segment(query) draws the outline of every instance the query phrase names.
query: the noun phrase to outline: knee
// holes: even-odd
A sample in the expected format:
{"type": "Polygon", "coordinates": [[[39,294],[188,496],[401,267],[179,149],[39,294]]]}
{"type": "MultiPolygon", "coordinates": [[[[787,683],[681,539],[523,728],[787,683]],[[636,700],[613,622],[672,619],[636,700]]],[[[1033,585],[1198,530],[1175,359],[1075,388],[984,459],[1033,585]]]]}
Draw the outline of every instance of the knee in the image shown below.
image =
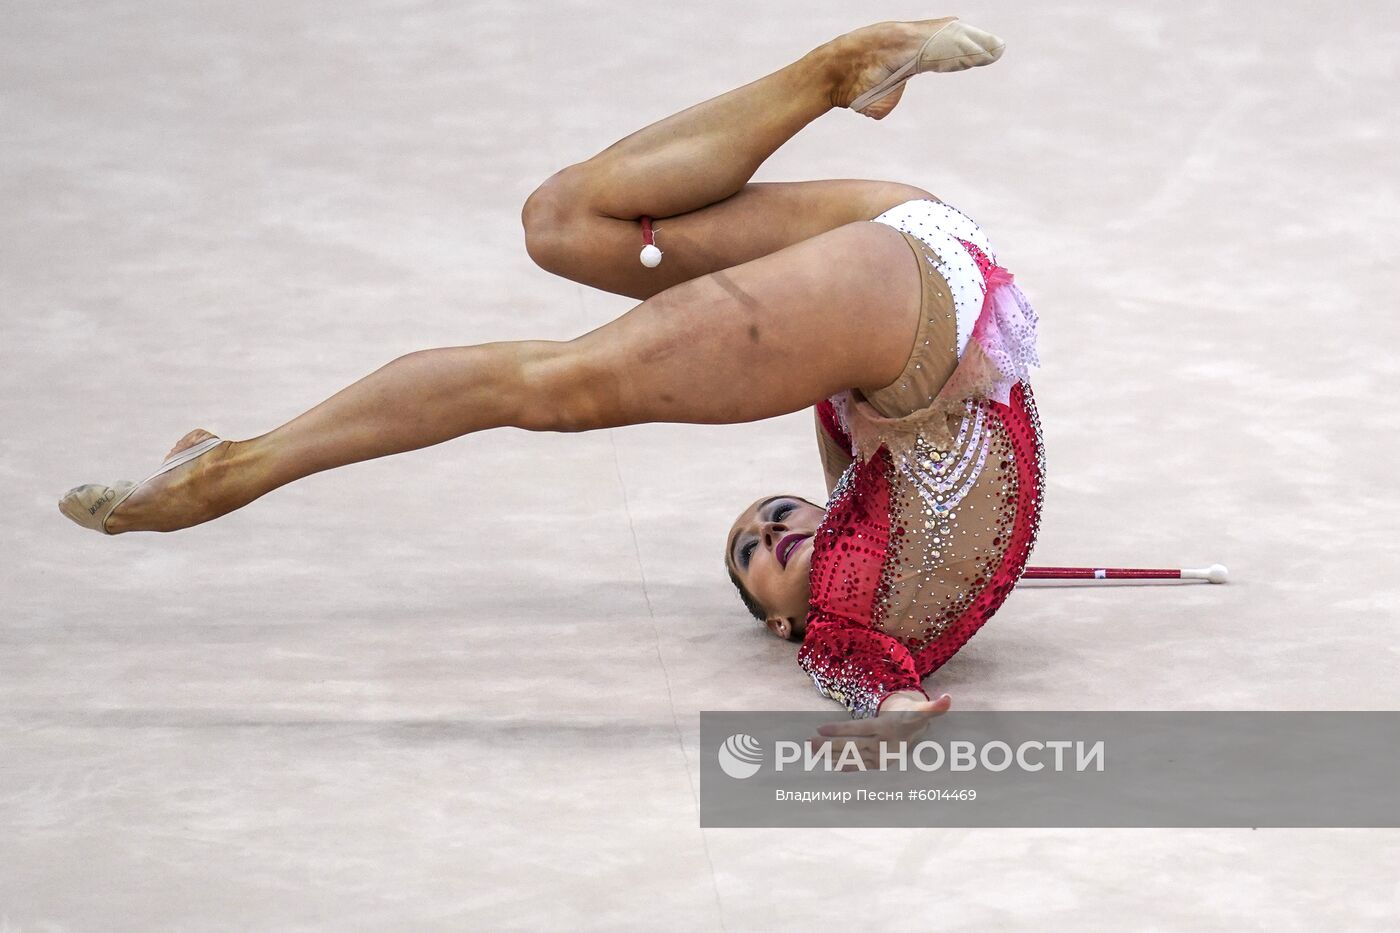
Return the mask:
{"type": "Polygon", "coordinates": [[[540,342],[522,367],[522,384],[524,388],[518,408],[517,426],[531,431],[573,433],[619,426],[627,421],[622,415],[622,387],[616,372],[592,360],[585,346],[576,340],[568,342],[540,342]]]}
{"type": "Polygon", "coordinates": [[[578,209],[578,199],[573,190],[573,166],[559,172],[547,179],[527,198],[522,210],[521,218],[527,253],[538,266],[552,272],[557,269],[568,238],[568,228],[578,209]]]}

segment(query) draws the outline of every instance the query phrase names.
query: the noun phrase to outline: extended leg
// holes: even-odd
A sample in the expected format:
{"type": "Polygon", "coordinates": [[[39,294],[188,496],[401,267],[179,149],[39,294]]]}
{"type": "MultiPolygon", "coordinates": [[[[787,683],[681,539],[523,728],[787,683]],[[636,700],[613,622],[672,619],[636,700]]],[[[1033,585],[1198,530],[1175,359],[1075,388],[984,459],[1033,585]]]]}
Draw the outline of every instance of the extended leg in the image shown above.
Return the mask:
{"type": "Polygon", "coordinates": [[[109,531],[173,530],[219,517],[282,485],[322,470],[431,445],[468,433],[504,426],[546,431],[576,431],[654,421],[725,423],[758,420],[805,408],[826,395],[853,386],[882,388],[902,371],[915,331],[922,285],[908,246],[897,232],[883,225],[859,223],[840,228],[750,263],[683,284],[645,302],[612,323],[570,342],[526,341],[424,351],[400,358],[269,434],[224,446],[138,491],[110,516],[109,531]]]}

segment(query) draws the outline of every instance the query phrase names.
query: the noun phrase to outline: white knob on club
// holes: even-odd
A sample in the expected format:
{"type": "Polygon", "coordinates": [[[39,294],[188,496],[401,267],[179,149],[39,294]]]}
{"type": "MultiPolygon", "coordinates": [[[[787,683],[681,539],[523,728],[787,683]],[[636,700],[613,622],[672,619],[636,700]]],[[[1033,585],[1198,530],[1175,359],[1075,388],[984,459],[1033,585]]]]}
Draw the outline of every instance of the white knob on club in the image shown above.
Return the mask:
{"type": "Polygon", "coordinates": [[[1228,579],[1228,569],[1223,565],[1217,563],[1202,569],[1182,569],[1181,574],[1182,579],[1190,579],[1205,580],[1213,584],[1227,583],[1228,579]]]}

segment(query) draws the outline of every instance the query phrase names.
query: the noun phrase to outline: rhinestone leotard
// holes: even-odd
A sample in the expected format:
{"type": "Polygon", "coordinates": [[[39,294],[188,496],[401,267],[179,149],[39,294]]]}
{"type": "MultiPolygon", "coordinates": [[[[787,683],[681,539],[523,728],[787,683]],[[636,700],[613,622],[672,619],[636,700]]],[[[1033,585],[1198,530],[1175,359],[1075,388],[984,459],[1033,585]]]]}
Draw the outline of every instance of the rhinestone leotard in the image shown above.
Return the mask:
{"type": "Polygon", "coordinates": [[[875,715],[886,696],[900,690],[922,691],[921,680],[948,660],[1002,604],[1023,571],[1036,537],[1043,489],[1043,452],[1038,417],[1022,363],[1034,363],[1034,315],[975,223],[941,201],[906,202],[876,219],[901,231],[918,261],[925,284],[920,325],[906,371],[891,386],[866,394],[857,389],[841,393],[817,405],[818,441],[828,475],[836,479],[826,515],[814,537],[807,631],[798,659],[821,693],[842,703],[857,717],[875,715]],[[988,321],[997,287],[1013,292],[1021,308],[1013,318],[988,321]]]}

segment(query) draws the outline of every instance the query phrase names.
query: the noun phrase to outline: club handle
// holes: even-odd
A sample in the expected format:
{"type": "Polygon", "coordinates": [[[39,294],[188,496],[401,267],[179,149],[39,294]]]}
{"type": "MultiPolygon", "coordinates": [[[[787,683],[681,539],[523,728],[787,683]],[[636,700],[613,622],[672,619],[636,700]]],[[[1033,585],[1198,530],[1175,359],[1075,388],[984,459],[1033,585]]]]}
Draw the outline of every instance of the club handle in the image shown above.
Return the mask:
{"type": "Polygon", "coordinates": [[[1215,584],[1228,582],[1228,569],[1222,564],[1213,564],[1209,567],[1197,569],[1159,568],[1029,566],[1024,569],[1022,580],[1099,580],[1124,582],[1133,581],[1168,580],[1202,580],[1215,584]]]}

